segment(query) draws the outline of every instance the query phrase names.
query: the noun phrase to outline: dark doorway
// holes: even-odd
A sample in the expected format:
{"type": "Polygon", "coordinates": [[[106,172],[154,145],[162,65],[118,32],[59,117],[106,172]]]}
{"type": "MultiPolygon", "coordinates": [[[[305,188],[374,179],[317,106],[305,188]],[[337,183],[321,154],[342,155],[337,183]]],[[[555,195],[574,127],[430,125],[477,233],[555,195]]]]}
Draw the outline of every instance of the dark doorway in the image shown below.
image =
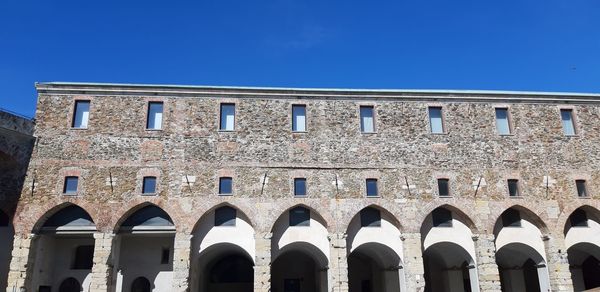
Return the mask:
{"type": "Polygon", "coordinates": [[[247,257],[240,254],[229,254],[218,259],[213,264],[208,266],[209,281],[207,291],[212,292],[226,291],[237,292],[253,292],[253,284],[254,272],[253,263],[247,257]]]}
{"type": "Polygon", "coordinates": [[[299,279],[284,279],[284,292],[300,292],[301,290],[301,280],[299,279]]]}
{"type": "Polygon", "coordinates": [[[149,280],[144,277],[137,277],[133,282],[131,288],[131,292],[150,292],[151,290],[151,285],[149,281],[149,280]]]}
{"type": "Polygon", "coordinates": [[[61,284],[59,288],[59,292],[80,292],[81,290],[81,286],[79,282],[74,278],[66,278],[61,284]]]}
{"type": "Polygon", "coordinates": [[[535,263],[532,259],[528,259],[524,264],[523,266],[523,270],[526,289],[527,292],[540,292],[540,287],[537,267],[535,263]]]}
{"type": "Polygon", "coordinates": [[[596,288],[600,287],[600,261],[593,256],[589,256],[582,264],[582,269],[584,281],[585,288],[588,289],[596,288]]]}

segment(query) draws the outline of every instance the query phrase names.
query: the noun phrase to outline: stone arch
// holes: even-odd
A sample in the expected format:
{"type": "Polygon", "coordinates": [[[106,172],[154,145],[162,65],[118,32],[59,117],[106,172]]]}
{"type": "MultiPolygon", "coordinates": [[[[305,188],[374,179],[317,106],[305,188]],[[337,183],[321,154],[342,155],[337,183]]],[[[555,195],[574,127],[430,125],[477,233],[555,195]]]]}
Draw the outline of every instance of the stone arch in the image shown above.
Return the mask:
{"type": "Polygon", "coordinates": [[[564,235],[566,236],[571,226],[570,219],[574,212],[578,211],[576,210],[581,210],[585,211],[586,215],[587,215],[588,219],[594,220],[596,222],[600,223],[600,210],[592,206],[588,205],[581,205],[569,211],[568,213],[564,211],[564,216],[561,216],[559,222],[562,222],[563,232],[564,235]]]}
{"type": "Polygon", "coordinates": [[[345,232],[347,235],[347,242],[348,254],[361,245],[365,243],[372,242],[379,243],[386,246],[397,246],[392,248],[392,249],[396,251],[401,260],[403,259],[402,246],[402,242],[400,238],[401,232],[401,225],[395,216],[385,208],[375,204],[371,204],[364,207],[354,214],[348,223],[345,232]],[[378,237],[374,238],[375,234],[372,232],[378,232],[383,229],[362,229],[364,228],[360,223],[361,212],[368,209],[374,209],[380,212],[381,227],[387,232],[390,237],[378,237]],[[367,233],[361,241],[361,231],[372,231],[367,233]],[[355,242],[355,240],[359,240],[359,242],[355,242]]]}
{"type": "Polygon", "coordinates": [[[160,206],[151,202],[144,202],[131,207],[130,206],[126,212],[120,212],[121,216],[114,218],[120,218],[113,224],[112,231],[114,233],[118,233],[123,223],[127,220],[133,215],[137,212],[147,207],[152,206],[158,208],[166,213],[172,221],[176,231],[177,229],[177,224],[169,212],[160,206]]]}
{"type": "Polygon", "coordinates": [[[532,224],[536,226],[542,233],[544,235],[548,235],[550,231],[545,221],[537,213],[531,210],[536,210],[540,214],[544,212],[538,209],[534,206],[524,206],[524,204],[515,204],[507,208],[501,209],[500,208],[496,209],[490,214],[490,218],[494,218],[494,220],[490,220],[491,225],[492,224],[488,230],[492,230],[496,232],[497,223],[501,221],[501,217],[506,211],[510,209],[514,209],[518,211],[530,220],[532,224]]]}
{"type": "Polygon", "coordinates": [[[49,219],[67,208],[72,207],[76,207],[84,211],[86,215],[90,217],[91,221],[95,224],[96,221],[89,211],[77,204],[69,202],[64,202],[51,208],[44,213],[36,222],[33,226],[31,230],[32,233],[37,234],[39,233],[44,225],[49,219]]]}
{"type": "Polygon", "coordinates": [[[284,213],[295,207],[300,206],[304,207],[308,209],[313,213],[318,215],[322,222],[321,223],[326,227],[328,231],[332,229],[331,223],[334,221],[330,214],[329,210],[320,201],[308,200],[300,200],[297,199],[293,200],[287,200],[282,202],[278,202],[277,205],[270,210],[270,216],[265,221],[263,226],[265,230],[272,230],[275,223],[280,217],[284,213]]]}
{"type": "Polygon", "coordinates": [[[600,210],[588,205],[583,205],[572,211],[567,218],[564,223],[565,246],[567,250],[569,265],[574,288],[577,291],[581,291],[600,287],[600,281],[597,276],[600,271],[600,219],[600,210]]]}
{"type": "Polygon", "coordinates": [[[472,214],[471,215],[459,208],[451,204],[445,203],[437,204],[431,204],[419,209],[418,218],[420,218],[420,223],[419,228],[423,228],[423,225],[434,210],[441,208],[446,209],[452,212],[456,219],[460,221],[471,230],[472,233],[476,233],[479,231],[479,227],[472,218],[478,218],[472,214]]]}
{"type": "Polygon", "coordinates": [[[249,214],[245,209],[240,207],[238,204],[234,204],[229,202],[221,202],[203,211],[203,212],[197,220],[196,218],[194,223],[193,223],[191,231],[193,232],[198,229],[198,224],[207,216],[212,212],[219,208],[227,206],[237,210],[239,216],[244,220],[251,226],[254,228],[256,228],[255,222],[252,219],[248,214],[249,214]]]}

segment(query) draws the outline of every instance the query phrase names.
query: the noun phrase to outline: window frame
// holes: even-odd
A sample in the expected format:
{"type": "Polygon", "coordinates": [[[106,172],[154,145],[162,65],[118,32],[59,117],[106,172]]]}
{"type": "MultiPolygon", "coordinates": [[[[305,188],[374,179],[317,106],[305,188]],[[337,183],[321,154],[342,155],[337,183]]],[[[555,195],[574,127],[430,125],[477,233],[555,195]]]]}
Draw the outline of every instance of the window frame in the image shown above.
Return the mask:
{"type": "Polygon", "coordinates": [[[443,135],[447,133],[446,128],[446,124],[444,112],[444,106],[440,105],[428,105],[427,108],[427,117],[429,128],[429,134],[438,135],[443,135]],[[432,109],[438,109],[440,110],[440,114],[441,132],[434,132],[433,129],[433,125],[432,121],[431,112],[432,109]]]}
{"type": "Polygon", "coordinates": [[[90,125],[90,120],[92,103],[90,99],[75,99],[73,103],[73,111],[71,117],[71,119],[70,128],[76,130],[85,130],[89,129],[90,125]],[[77,114],[78,103],[82,103],[80,102],[87,102],[88,104],[88,111],[87,122],[85,127],[75,127],[76,118],[77,114]]]}
{"type": "Polygon", "coordinates": [[[437,192],[438,198],[451,198],[452,196],[451,188],[450,183],[450,179],[447,177],[437,177],[436,180],[437,192]],[[443,196],[441,194],[441,188],[440,181],[445,181],[446,187],[447,195],[443,196]]]}
{"type": "Polygon", "coordinates": [[[157,195],[158,193],[158,176],[148,175],[147,176],[143,176],[142,179],[141,194],[145,196],[150,196],[157,195]],[[154,180],[154,188],[153,192],[146,192],[146,184],[147,180],[154,180]]]}
{"type": "Polygon", "coordinates": [[[576,195],[578,198],[590,198],[589,187],[588,189],[587,180],[585,179],[575,179],[575,183],[576,195]],[[580,195],[580,187],[579,183],[582,182],[582,184],[584,192],[585,195],[583,196],[580,195]]]}
{"type": "Polygon", "coordinates": [[[376,109],[375,105],[369,104],[361,104],[360,103],[358,112],[359,116],[359,132],[362,134],[376,134],[378,129],[376,121],[376,109]],[[362,110],[369,108],[371,109],[372,116],[371,114],[372,122],[372,131],[366,131],[364,130],[363,119],[362,110]]]}
{"type": "Polygon", "coordinates": [[[233,177],[231,176],[220,176],[218,180],[218,195],[221,196],[232,196],[234,193],[234,186],[233,177]],[[222,184],[224,180],[229,180],[230,184],[229,186],[230,190],[230,192],[228,193],[224,193],[222,189],[222,184]]]}
{"type": "Polygon", "coordinates": [[[494,124],[496,132],[499,136],[510,136],[514,135],[513,132],[514,131],[512,123],[512,119],[511,110],[510,106],[495,106],[494,109],[494,124]],[[498,128],[498,118],[497,116],[498,110],[505,110],[506,112],[506,121],[507,125],[508,133],[500,133],[499,129],[498,128]]]}
{"type": "MultiPolygon", "coordinates": [[[[219,102],[218,128],[218,132],[235,132],[237,129],[237,103],[228,101],[219,102]],[[233,106],[233,125],[232,129],[227,129],[227,127],[223,128],[223,122],[227,120],[226,119],[224,115],[223,108],[226,106],[233,106]]],[[[225,126],[227,125],[226,123],[225,126]]]]}
{"type": "Polygon", "coordinates": [[[304,177],[296,177],[294,178],[293,179],[293,196],[299,198],[307,197],[308,195],[308,190],[307,179],[304,177]],[[304,194],[302,195],[298,195],[297,192],[297,187],[296,183],[300,181],[303,181],[304,183],[304,194]]]}
{"type": "Polygon", "coordinates": [[[64,195],[75,196],[79,194],[80,185],[80,181],[79,176],[72,175],[68,175],[64,177],[63,184],[63,189],[62,194],[64,195]],[[67,190],[68,184],[69,179],[75,179],[76,181],[75,187],[75,191],[69,191],[67,190]]]}
{"type": "MultiPolygon", "coordinates": [[[[148,131],[161,131],[164,129],[165,121],[165,102],[161,100],[148,100],[146,104],[146,121],[145,130],[148,131]],[[160,128],[149,128],[150,122],[151,112],[151,105],[153,105],[154,104],[160,104],[162,107],[160,114],[161,112],[161,117],[160,128]]],[[[156,125],[156,120],[155,123],[156,125]]]]}
{"type": "Polygon", "coordinates": [[[306,104],[298,103],[294,103],[292,104],[291,105],[291,129],[292,133],[304,133],[308,132],[308,117],[307,110],[308,106],[306,104]],[[294,108],[297,108],[295,107],[300,107],[304,108],[304,130],[300,130],[294,129],[298,127],[297,126],[295,117],[294,112],[294,108]]]}
{"type": "Polygon", "coordinates": [[[506,180],[507,184],[508,196],[511,198],[522,198],[522,193],[520,180],[516,178],[509,178],[506,180]],[[511,182],[513,182],[517,185],[515,185],[516,189],[516,195],[514,196],[511,195],[511,182]]]}
{"type": "Polygon", "coordinates": [[[379,198],[380,196],[380,192],[379,179],[370,177],[365,179],[365,197],[370,198],[379,198]],[[375,195],[369,195],[369,184],[370,182],[374,182],[375,188],[375,195]]]}
{"type": "Polygon", "coordinates": [[[560,107],[559,110],[559,115],[561,126],[563,136],[568,137],[575,137],[579,135],[578,124],[576,115],[575,108],[571,107],[560,107]],[[563,120],[563,112],[570,112],[570,115],[571,125],[573,129],[573,134],[567,134],[566,131],[563,120]]]}

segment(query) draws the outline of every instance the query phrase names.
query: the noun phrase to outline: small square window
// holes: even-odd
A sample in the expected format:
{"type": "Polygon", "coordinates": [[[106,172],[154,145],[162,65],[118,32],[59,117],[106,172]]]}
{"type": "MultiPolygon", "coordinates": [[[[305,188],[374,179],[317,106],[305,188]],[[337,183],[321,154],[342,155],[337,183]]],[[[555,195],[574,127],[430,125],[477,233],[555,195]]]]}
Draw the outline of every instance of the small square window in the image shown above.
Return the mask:
{"type": "Polygon", "coordinates": [[[164,248],[162,249],[161,258],[161,264],[169,264],[170,258],[170,249],[168,248],[164,248]]]}
{"type": "Polygon", "coordinates": [[[511,131],[510,132],[510,128],[509,117],[508,108],[497,108],[495,109],[496,117],[496,127],[499,135],[509,135],[511,131]]]}
{"type": "Polygon", "coordinates": [[[501,215],[503,226],[504,227],[521,227],[521,219],[519,211],[514,209],[508,209],[501,215]]]}
{"type": "Polygon", "coordinates": [[[578,197],[588,197],[587,189],[585,180],[576,180],[576,185],[578,197]]]}
{"type": "Polygon", "coordinates": [[[220,105],[220,130],[223,131],[234,131],[235,127],[235,104],[229,103],[224,103],[220,105]]]}
{"type": "Polygon", "coordinates": [[[232,194],[232,178],[230,177],[221,177],[219,180],[219,194],[228,195],[232,194]]]}
{"type": "Polygon", "coordinates": [[[378,188],[377,179],[366,179],[366,187],[367,197],[377,197],[378,195],[378,188]]]}
{"type": "Polygon", "coordinates": [[[432,217],[433,227],[451,227],[453,226],[452,221],[452,215],[451,211],[443,208],[436,208],[432,213],[432,217]]]}
{"type": "Polygon", "coordinates": [[[295,178],[294,181],[294,196],[306,196],[306,179],[304,178],[295,178]]]}
{"type": "Polygon", "coordinates": [[[292,209],[289,211],[289,225],[292,226],[310,226],[310,212],[311,211],[306,208],[301,207],[297,207],[292,209]]]}
{"type": "Polygon", "coordinates": [[[72,123],[72,127],[75,128],[79,128],[83,129],[88,127],[89,113],[90,105],[90,101],[84,100],[79,100],[75,102],[75,104],[74,115],[72,123]]]}
{"type": "Polygon", "coordinates": [[[152,176],[148,176],[143,178],[142,193],[145,194],[152,194],[156,193],[156,177],[152,176]]]}
{"type": "Polygon", "coordinates": [[[437,180],[438,184],[438,195],[441,197],[448,197],[450,196],[449,185],[449,179],[442,178],[437,180]]]}
{"type": "Polygon", "coordinates": [[[305,132],[306,130],[306,106],[304,105],[292,105],[292,131],[297,132],[305,132]]]}
{"type": "Polygon", "coordinates": [[[236,224],[237,211],[233,208],[228,206],[224,206],[219,208],[215,210],[215,226],[235,226],[236,224]]]}
{"type": "Polygon", "coordinates": [[[361,226],[364,227],[380,227],[381,225],[381,216],[380,211],[374,208],[369,207],[360,211],[360,216],[361,226]]]}
{"type": "Polygon", "coordinates": [[[519,181],[516,179],[509,179],[507,180],[508,186],[509,196],[512,197],[518,197],[520,196],[519,187],[519,181]]]}
{"type": "Polygon", "coordinates": [[[443,119],[442,112],[442,107],[429,107],[428,112],[429,110],[429,115],[430,129],[431,133],[437,134],[441,134],[444,133],[443,119]]]}
{"type": "Polygon", "coordinates": [[[372,106],[360,106],[360,120],[361,132],[366,133],[371,133],[375,132],[374,111],[374,107],[372,106]]]}
{"type": "Polygon", "coordinates": [[[571,136],[576,134],[573,114],[573,110],[571,109],[561,109],[560,111],[564,134],[568,136],[571,136]]]}
{"type": "Polygon", "coordinates": [[[76,176],[69,176],[65,177],[63,192],[65,194],[76,194],[78,190],[78,177],[76,176]]]}
{"type": "Polygon", "coordinates": [[[150,130],[158,130],[162,129],[163,109],[163,103],[161,102],[149,102],[148,105],[148,110],[147,123],[146,128],[150,130]]]}

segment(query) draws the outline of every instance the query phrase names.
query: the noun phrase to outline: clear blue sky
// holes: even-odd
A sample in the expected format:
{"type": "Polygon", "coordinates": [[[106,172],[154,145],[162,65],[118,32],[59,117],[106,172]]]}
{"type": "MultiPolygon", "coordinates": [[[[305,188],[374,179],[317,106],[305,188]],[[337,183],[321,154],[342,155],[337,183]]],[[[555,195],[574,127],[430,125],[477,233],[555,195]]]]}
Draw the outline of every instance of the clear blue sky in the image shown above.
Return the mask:
{"type": "Polygon", "coordinates": [[[0,5],[0,107],[33,116],[35,107],[34,81],[53,81],[186,84],[203,85],[366,88],[528,90],[553,91],[600,92],[600,0],[496,0],[328,1],[324,0],[238,1],[223,0],[185,1],[109,1],[1,0],[0,5]]]}

